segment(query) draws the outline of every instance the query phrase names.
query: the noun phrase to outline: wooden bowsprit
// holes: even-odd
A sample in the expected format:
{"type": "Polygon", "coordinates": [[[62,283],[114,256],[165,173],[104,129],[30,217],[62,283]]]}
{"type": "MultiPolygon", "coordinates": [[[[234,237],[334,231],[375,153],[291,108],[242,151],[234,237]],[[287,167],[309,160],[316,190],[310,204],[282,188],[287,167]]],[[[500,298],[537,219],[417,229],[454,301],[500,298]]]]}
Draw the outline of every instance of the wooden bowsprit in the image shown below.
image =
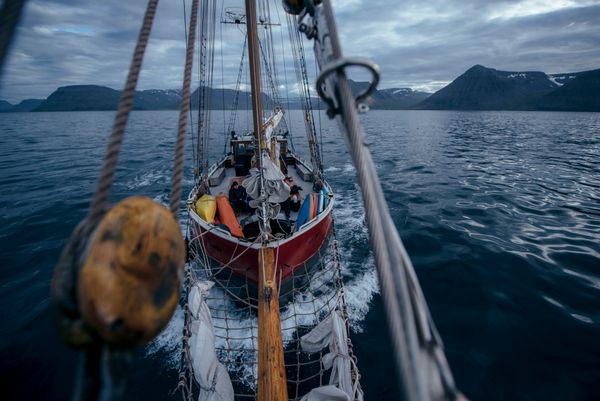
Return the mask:
{"type": "Polygon", "coordinates": [[[288,396],[284,360],[281,327],[274,249],[263,247],[259,253],[259,264],[260,272],[259,277],[258,332],[258,401],[288,401],[288,396]]]}

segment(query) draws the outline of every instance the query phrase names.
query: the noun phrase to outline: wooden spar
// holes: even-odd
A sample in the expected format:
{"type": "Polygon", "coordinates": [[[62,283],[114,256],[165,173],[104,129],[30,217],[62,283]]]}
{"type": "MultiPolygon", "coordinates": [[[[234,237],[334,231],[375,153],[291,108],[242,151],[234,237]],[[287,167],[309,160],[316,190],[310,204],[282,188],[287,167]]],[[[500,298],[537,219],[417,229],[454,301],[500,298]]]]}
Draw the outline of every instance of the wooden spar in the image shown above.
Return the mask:
{"type": "Polygon", "coordinates": [[[258,401],[288,401],[288,396],[284,360],[279,310],[278,289],[276,282],[274,248],[262,247],[259,253],[259,277],[258,310],[258,401]]]}
{"type": "MultiPolygon", "coordinates": [[[[279,309],[278,290],[276,283],[276,271],[274,249],[263,246],[259,252],[259,269],[258,330],[258,401],[288,401],[288,396],[284,360],[279,309]]],[[[264,132],[262,118],[263,114],[262,97],[260,83],[260,58],[256,19],[256,0],[245,0],[248,42],[248,47],[253,115],[254,135],[261,145],[257,147],[257,162],[260,166],[262,151],[269,151],[264,132]]]]}
{"type": "Polygon", "coordinates": [[[256,18],[255,0],[245,0],[247,28],[250,78],[251,84],[251,94],[252,102],[254,135],[257,140],[260,139],[260,147],[257,147],[257,163],[260,163],[261,158],[260,156],[261,150],[268,148],[265,139],[262,135],[262,118],[263,110],[260,80],[260,58],[257,29],[256,18]]]}

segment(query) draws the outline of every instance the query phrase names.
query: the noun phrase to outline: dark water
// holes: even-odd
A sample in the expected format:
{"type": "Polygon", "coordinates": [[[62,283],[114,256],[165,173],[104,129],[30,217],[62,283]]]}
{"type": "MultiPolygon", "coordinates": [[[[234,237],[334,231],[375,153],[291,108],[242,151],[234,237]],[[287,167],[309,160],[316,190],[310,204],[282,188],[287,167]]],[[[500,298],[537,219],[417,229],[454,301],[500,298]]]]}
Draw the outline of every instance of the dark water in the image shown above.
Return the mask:
{"type": "MultiPolygon", "coordinates": [[[[364,117],[372,149],[393,218],[409,252],[443,340],[458,386],[471,400],[600,400],[600,141],[600,115],[591,113],[562,113],[374,111],[364,117]]],[[[55,333],[49,313],[49,284],[54,264],[67,237],[86,211],[113,116],[110,112],[0,114],[0,317],[0,399],[60,400],[70,397],[77,354],[63,346],[55,333]]],[[[352,337],[367,400],[397,400],[396,381],[383,313],[367,241],[354,172],[342,140],[334,125],[324,119],[323,144],[327,175],[338,195],[336,224],[344,260],[354,330],[352,337]]],[[[163,202],[168,198],[176,112],[135,112],[131,119],[113,194],[114,201],[133,194],[144,194],[163,202]]],[[[133,370],[130,399],[180,399],[171,393],[178,378],[172,362],[178,357],[169,344],[156,343],[140,351],[133,370]]],[[[214,118],[215,131],[222,131],[222,116],[214,118]]],[[[301,128],[300,116],[293,114],[293,128],[301,128]]],[[[213,141],[220,155],[223,138],[213,141]]],[[[188,175],[185,184],[188,190],[192,182],[188,175]]],[[[303,137],[295,136],[298,149],[303,137]]]]}

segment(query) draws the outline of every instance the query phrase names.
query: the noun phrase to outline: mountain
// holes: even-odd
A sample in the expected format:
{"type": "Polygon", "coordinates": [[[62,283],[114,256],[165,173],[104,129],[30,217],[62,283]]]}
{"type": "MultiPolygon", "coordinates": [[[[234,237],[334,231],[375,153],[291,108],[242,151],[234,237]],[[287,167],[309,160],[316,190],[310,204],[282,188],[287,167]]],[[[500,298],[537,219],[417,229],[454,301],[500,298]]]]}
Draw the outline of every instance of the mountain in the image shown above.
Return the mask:
{"type": "MultiPolygon", "coordinates": [[[[376,90],[372,93],[368,101],[372,109],[433,109],[462,110],[509,110],[600,111],[600,70],[549,75],[539,71],[514,72],[497,70],[476,64],[445,87],[433,94],[413,90],[409,88],[395,88],[376,90]]],[[[107,87],[92,85],[73,85],[59,88],[54,92],[36,108],[36,103],[40,100],[29,99],[16,106],[4,101],[0,101],[0,111],[68,111],[91,110],[116,110],[121,92],[107,87]]],[[[145,110],[178,109],[181,98],[181,90],[162,90],[153,89],[135,92],[134,110],[145,110]]],[[[233,89],[209,89],[209,107],[215,109],[233,109],[236,95],[233,89]]],[[[240,92],[238,98],[238,109],[251,109],[251,98],[249,92],[240,92]]],[[[355,95],[365,90],[370,83],[349,81],[352,90],[355,95]]],[[[284,105],[291,109],[301,109],[301,102],[297,99],[281,98],[284,105]]],[[[196,89],[191,96],[192,109],[197,109],[200,89],[196,89]]],[[[325,107],[324,102],[312,99],[313,108],[325,107]]],[[[263,94],[264,107],[269,107],[270,99],[267,95],[263,94]]]]}
{"type": "Polygon", "coordinates": [[[553,111],[557,110],[570,111],[600,111],[600,69],[585,72],[566,74],[558,74],[556,80],[564,83],[557,89],[541,97],[537,106],[539,110],[548,110],[553,111]]]}
{"type": "Polygon", "coordinates": [[[91,111],[116,110],[120,97],[120,92],[110,88],[96,85],[75,85],[71,86],[60,87],[47,98],[35,111],[91,111]]]}
{"type": "MultiPolygon", "coordinates": [[[[116,110],[121,96],[121,92],[108,87],[93,85],[74,85],[59,88],[37,107],[34,111],[89,111],[116,110]]],[[[181,97],[181,90],[167,90],[152,89],[148,90],[137,91],[134,100],[134,110],[174,110],[179,108],[181,97]]],[[[210,93],[209,106],[218,109],[224,108],[229,109],[233,108],[235,91],[230,89],[212,89],[210,93]]],[[[239,92],[238,107],[242,109],[251,107],[251,100],[249,92],[239,92]]],[[[198,109],[199,89],[195,89],[191,96],[192,108],[198,109]]],[[[266,105],[269,98],[263,94],[263,100],[266,105]]]]}
{"type": "Polygon", "coordinates": [[[2,100],[0,100],[0,112],[8,112],[12,110],[13,106],[12,104],[6,101],[2,100]]]}
{"type": "MultiPolygon", "coordinates": [[[[236,91],[231,89],[212,88],[204,87],[204,90],[210,90],[208,106],[212,109],[221,109],[230,110],[234,108],[235,96],[236,91]]],[[[252,103],[251,96],[249,92],[240,91],[238,99],[238,109],[252,109],[252,103]]],[[[192,109],[198,109],[200,88],[198,88],[191,94],[191,105],[192,109]]],[[[263,105],[268,105],[270,101],[269,97],[263,93],[263,105]]]]}
{"type": "Polygon", "coordinates": [[[178,109],[181,101],[181,90],[167,90],[149,89],[151,90],[137,91],[134,100],[134,109],[139,110],[161,110],[178,109]]]}
{"type": "Polygon", "coordinates": [[[543,72],[537,71],[514,72],[497,70],[476,64],[451,83],[417,105],[417,109],[474,110],[527,110],[580,111],[600,111],[600,70],[583,72],[547,75],[543,72]]]}
{"type": "MultiPolygon", "coordinates": [[[[93,111],[116,110],[121,96],[121,92],[108,87],[93,85],[74,85],[59,88],[48,97],[35,111],[93,111]]],[[[134,109],[139,110],[147,110],[178,109],[181,97],[179,90],[162,90],[150,89],[152,90],[137,91],[134,100],[134,109]]]]}
{"type": "MultiPolygon", "coordinates": [[[[391,88],[389,89],[377,89],[371,94],[369,102],[372,109],[410,109],[431,95],[430,93],[415,91],[409,88],[391,88]]],[[[354,95],[357,95],[368,88],[369,82],[356,82],[352,80],[348,80],[351,88],[354,95]]]]}
{"type": "Polygon", "coordinates": [[[545,73],[536,71],[518,72],[501,71],[476,65],[465,72],[451,83],[420,103],[417,107],[421,109],[449,109],[472,110],[530,110],[535,100],[541,96],[549,93],[560,86],[556,83],[551,81],[545,73]]]}
{"type": "Polygon", "coordinates": [[[378,109],[408,109],[412,108],[425,99],[432,95],[430,93],[418,91],[408,88],[393,88],[378,90],[373,94],[374,101],[373,108],[378,109]]]}
{"type": "Polygon", "coordinates": [[[22,101],[18,105],[13,105],[9,102],[0,100],[0,112],[27,112],[32,111],[38,107],[44,100],[42,99],[27,99],[22,101]]]}
{"type": "Polygon", "coordinates": [[[41,105],[44,101],[44,99],[27,99],[22,101],[18,104],[12,107],[11,111],[14,112],[29,112],[34,110],[41,105]]]}

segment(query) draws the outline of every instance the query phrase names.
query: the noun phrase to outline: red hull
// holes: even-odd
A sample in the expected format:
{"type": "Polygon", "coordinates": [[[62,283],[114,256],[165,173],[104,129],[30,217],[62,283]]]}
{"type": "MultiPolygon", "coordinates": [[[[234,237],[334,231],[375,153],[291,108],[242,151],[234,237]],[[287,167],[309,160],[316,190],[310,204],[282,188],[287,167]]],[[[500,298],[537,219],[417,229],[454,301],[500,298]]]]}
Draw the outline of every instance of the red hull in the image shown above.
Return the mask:
{"type": "MultiPolygon", "coordinates": [[[[196,221],[192,220],[192,231],[195,238],[200,238],[209,257],[223,265],[227,265],[235,274],[244,277],[253,282],[258,282],[258,248],[251,248],[251,243],[238,242],[236,238],[232,237],[226,239],[204,229],[196,221]]],[[[327,215],[316,224],[300,234],[286,241],[281,241],[275,251],[275,256],[277,263],[278,278],[283,281],[292,275],[296,269],[300,267],[317,253],[327,238],[331,230],[332,222],[332,211],[330,208],[327,215]]]]}

